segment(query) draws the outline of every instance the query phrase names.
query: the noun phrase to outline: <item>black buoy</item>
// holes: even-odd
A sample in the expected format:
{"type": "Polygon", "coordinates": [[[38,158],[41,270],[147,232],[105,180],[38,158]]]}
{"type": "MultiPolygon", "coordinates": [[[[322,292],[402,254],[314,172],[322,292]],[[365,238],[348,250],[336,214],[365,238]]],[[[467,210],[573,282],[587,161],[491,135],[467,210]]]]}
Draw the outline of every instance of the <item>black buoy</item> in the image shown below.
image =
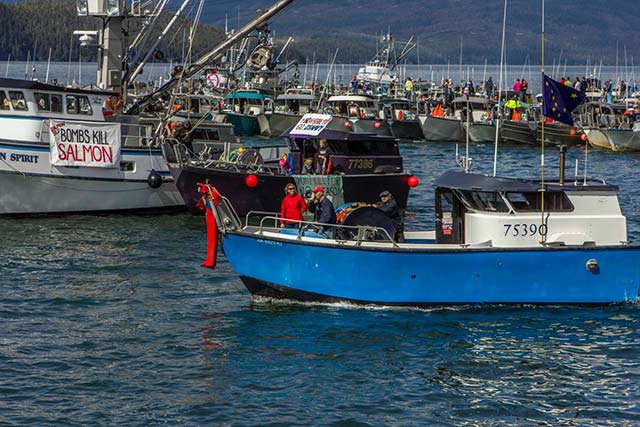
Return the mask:
{"type": "Polygon", "coordinates": [[[157,171],[153,170],[151,170],[150,174],[149,174],[147,179],[148,185],[152,188],[158,188],[162,185],[163,181],[162,177],[157,171]]]}

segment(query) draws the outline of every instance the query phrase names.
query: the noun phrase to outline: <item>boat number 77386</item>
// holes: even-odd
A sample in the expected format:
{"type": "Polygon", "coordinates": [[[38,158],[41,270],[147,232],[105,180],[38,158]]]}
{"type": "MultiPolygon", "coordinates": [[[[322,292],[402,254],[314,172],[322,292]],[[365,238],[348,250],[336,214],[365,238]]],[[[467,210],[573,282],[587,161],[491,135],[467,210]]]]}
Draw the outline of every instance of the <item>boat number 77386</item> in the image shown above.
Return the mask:
{"type": "Polygon", "coordinates": [[[348,162],[348,169],[369,169],[373,168],[374,164],[372,159],[350,159],[348,162]]]}
{"type": "Polygon", "coordinates": [[[532,236],[538,234],[542,236],[547,234],[547,224],[541,224],[541,225],[534,223],[526,224],[528,223],[522,223],[520,224],[504,224],[505,229],[504,236],[521,237],[532,236]]]}

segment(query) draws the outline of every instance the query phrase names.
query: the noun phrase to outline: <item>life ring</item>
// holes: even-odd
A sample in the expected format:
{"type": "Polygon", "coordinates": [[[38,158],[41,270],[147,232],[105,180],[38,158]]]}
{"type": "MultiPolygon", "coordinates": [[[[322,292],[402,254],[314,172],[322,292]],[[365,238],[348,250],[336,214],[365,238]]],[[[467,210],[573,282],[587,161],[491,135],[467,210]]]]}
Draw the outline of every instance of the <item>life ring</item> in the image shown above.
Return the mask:
{"type": "Polygon", "coordinates": [[[209,73],[206,78],[207,78],[208,85],[216,88],[219,87],[220,82],[220,78],[219,75],[213,73],[209,73]]]}

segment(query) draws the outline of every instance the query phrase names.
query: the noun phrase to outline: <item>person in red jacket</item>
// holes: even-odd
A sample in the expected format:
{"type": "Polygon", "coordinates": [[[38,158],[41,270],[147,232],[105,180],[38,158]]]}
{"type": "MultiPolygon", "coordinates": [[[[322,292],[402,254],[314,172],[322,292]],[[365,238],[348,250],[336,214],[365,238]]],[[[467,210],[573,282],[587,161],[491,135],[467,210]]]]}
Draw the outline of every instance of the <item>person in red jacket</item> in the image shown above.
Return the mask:
{"type": "Polygon", "coordinates": [[[288,220],[302,221],[302,212],[307,211],[307,205],[302,196],[298,194],[296,186],[290,183],[285,186],[285,196],[282,201],[281,206],[281,210],[280,227],[293,228],[297,228],[300,223],[288,220]]]}

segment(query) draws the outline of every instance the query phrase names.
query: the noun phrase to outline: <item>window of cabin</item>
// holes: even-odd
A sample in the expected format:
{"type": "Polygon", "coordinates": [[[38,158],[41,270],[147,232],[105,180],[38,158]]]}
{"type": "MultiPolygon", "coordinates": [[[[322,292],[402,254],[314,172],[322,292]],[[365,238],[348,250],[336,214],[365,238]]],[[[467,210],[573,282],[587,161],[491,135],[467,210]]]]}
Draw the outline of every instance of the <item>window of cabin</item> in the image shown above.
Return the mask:
{"type": "Polygon", "coordinates": [[[87,96],[79,95],[67,95],[66,97],[67,113],[72,114],[93,115],[91,105],[87,96]]]}
{"type": "Polygon", "coordinates": [[[55,94],[51,94],[53,95],[50,95],[51,103],[51,111],[53,112],[62,113],[63,111],[63,104],[62,95],[55,94]]]}
{"type": "Polygon", "coordinates": [[[492,212],[508,212],[509,208],[508,207],[498,192],[489,192],[477,191],[461,190],[460,193],[463,196],[464,200],[469,207],[474,210],[492,212]]]}
{"type": "Polygon", "coordinates": [[[209,141],[219,141],[220,137],[217,129],[205,129],[197,128],[192,131],[192,137],[194,140],[209,141]]]}
{"type": "Polygon", "coordinates": [[[0,110],[10,110],[10,103],[8,98],[7,97],[5,92],[4,91],[0,91],[0,110]]]}
{"type": "Polygon", "coordinates": [[[9,95],[11,100],[11,104],[14,110],[21,111],[28,111],[28,108],[23,92],[19,91],[9,91],[9,95]]]}
{"type": "MultiPolygon", "coordinates": [[[[524,212],[531,211],[541,211],[541,192],[506,192],[506,197],[515,210],[524,212]]],[[[544,205],[546,211],[554,212],[573,211],[574,209],[573,205],[564,192],[546,192],[544,205]]]]}
{"type": "Polygon", "coordinates": [[[39,111],[51,111],[51,99],[50,94],[44,93],[39,93],[35,92],[34,95],[36,100],[36,104],[39,111]]]}

